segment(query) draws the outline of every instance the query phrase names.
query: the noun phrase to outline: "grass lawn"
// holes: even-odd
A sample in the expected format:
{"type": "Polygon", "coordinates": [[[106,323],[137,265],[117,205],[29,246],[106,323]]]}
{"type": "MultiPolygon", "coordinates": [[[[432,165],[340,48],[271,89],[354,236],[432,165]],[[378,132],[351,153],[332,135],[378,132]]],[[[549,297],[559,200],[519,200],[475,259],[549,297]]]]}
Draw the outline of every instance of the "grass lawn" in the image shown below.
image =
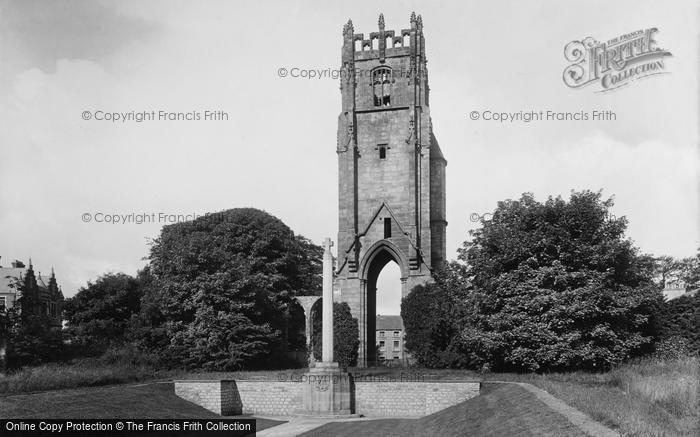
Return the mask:
{"type": "Polygon", "coordinates": [[[583,433],[565,417],[553,411],[529,392],[517,385],[484,383],[482,389],[482,394],[458,405],[419,419],[384,419],[353,423],[343,422],[331,423],[301,435],[308,437],[323,436],[355,437],[360,436],[522,436],[558,436],[585,437],[583,433]]]}
{"type": "MultiPolygon", "coordinates": [[[[699,361],[697,357],[675,360],[647,360],[634,364],[625,364],[605,373],[573,372],[540,375],[530,374],[483,374],[462,370],[406,369],[349,369],[356,378],[389,378],[412,381],[469,380],[526,382],[537,386],[625,436],[695,436],[700,428],[700,393],[699,361]]],[[[103,366],[88,370],[81,364],[55,368],[50,365],[27,369],[0,379],[0,417],[85,418],[208,418],[216,415],[176,397],[171,384],[153,383],[154,378],[167,376],[144,370],[129,370],[124,366],[103,366]],[[60,388],[120,383],[144,379],[151,381],[142,385],[62,389],[60,388]],[[32,394],[12,394],[42,389],[60,389],[32,394]]],[[[381,420],[364,423],[335,423],[331,434],[382,435],[452,435],[449,427],[470,435],[532,435],[555,432],[560,423],[557,414],[549,410],[541,410],[540,402],[523,401],[521,388],[509,385],[484,384],[484,394],[463,404],[425,418],[412,420],[381,420]],[[509,427],[514,423],[523,428],[517,434],[509,427]],[[538,420],[528,422],[528,416],[538,420]]],[[[230,372],[180,374],[171,371],[170,378],[189,378],[290,381],[304,373],[305,369],[290,369],[280,371],[230,372]]],[[[259,430],[275,423],[258,420],[259,430]]]]}
{"type": "MultiPolygon", "coordinates": [[[[62,390],[20,395],[6,395],[0,397],[0,418],[87,419],[133,418],[138,419],[195,419],[220,418],[221,416],[184,400],[174,395],[173,383],[149,383],[140,385],[119,386],[62,390]]],[[[256,418],[257,430],[261,430],[284,422],[256,418]]]]}

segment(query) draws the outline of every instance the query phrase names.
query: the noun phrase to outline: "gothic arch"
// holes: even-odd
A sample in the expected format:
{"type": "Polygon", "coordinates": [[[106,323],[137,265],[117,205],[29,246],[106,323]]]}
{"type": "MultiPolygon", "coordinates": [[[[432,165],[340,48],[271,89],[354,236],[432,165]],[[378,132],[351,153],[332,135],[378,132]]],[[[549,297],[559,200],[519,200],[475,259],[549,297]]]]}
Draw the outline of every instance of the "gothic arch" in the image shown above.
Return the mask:
{"type": "Polygon", "coordinates": [[[379,240],[369,247],[360,264],[359,272],[361,280],[361,303],[364,315],[362,325],[365,331],[360,333],[361,343],[366,345],[365,365],[376,365],[377,360],[376,349],[377,281],[380,273],[389,262],[393,261],[397,263],[401,272],[401,296],[405,297],[407,290],[407,279],[409,275],[409,264],[407,258],[397,245],[389,240],[379,240]]]}
{"type": "Polygon", "coordinates": [[[402,281],[409,276],[409,265],[408,260],[403,252],[396,244],[389,240],[379,240],[370,246],[361,261],[359,270],[360,276],[363,280],[367,280],[370,272],[370,268],[375,268],[378,266],[380,271],[386,264],[392,260],[398,264],[401,271],[402,281]]]}

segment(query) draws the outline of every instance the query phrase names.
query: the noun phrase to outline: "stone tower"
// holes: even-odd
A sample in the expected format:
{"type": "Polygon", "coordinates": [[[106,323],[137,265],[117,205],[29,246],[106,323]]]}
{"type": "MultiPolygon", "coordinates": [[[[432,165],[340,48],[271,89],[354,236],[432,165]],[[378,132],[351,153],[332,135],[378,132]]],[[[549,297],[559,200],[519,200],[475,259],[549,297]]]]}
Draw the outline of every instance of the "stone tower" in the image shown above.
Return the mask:
{"type": "Polygon", "coordinates": [[[431,271],[446,258],[445,161],[432,128],[429,106],[429,92],[422,18],[412,13],[409,28],[398,31],[386,30],[383,15],[379,16],[378,31],[366,35],[354,32],[352,22],[348,21],[343,30],[341,92],[342,108],[338,121],[339,209],[338,259],[335,290],[341,300],[348,303],[360,326],[359,366],[371,365],[375,360],[376,281],[380,271],[389,261],[395,261],[400,268],[402,296],[406,296],[415,286],[431,281],[431,271]]]}

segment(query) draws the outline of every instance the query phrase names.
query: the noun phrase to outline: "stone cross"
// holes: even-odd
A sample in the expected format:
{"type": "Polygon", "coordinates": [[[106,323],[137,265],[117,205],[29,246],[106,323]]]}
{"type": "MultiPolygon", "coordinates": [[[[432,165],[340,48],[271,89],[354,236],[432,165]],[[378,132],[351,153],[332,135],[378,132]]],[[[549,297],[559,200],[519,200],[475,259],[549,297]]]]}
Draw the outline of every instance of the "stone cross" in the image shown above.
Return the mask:
{"type": "Polygon", "coordinates": [[[322,329],[322,361],[326,363],[333,362],[333,276],[333,258],[331,250],[333,243],[330,238],[326,238],[323,243],[324,250],[323,261],[323,274],[322,329]]]}

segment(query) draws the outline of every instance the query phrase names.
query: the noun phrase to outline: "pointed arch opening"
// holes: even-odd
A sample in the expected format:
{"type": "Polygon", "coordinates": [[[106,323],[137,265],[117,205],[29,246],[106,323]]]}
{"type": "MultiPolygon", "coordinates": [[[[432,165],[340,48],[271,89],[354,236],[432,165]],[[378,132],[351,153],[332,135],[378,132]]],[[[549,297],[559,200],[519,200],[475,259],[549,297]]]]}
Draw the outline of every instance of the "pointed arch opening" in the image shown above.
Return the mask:
{"type": "Polygon", "coordinates": [[[380,344],[382,340],[377,338],[381,331],[377,332],[377,315],[382,313],[377,308],[393,308],[392,315],[399,315],[401,299],[404,293],[405,280],[408,274],[408,265],[400,250],[390,240],[381,240],[370,247],[361,264],[362,277],[365,281],[366,323],[366,357],[368,366],[384,365],[387,360],[393,361],[397,356],[399,360],[403,359],[401,350],[396,348],[392,328],[390,336],[384,339],[384,345],[380,344]],[[386,270],[389,281],[380,280],[380,276],[386,270]],[[378,288],[379,283],[382,287],[378,288]]]}

